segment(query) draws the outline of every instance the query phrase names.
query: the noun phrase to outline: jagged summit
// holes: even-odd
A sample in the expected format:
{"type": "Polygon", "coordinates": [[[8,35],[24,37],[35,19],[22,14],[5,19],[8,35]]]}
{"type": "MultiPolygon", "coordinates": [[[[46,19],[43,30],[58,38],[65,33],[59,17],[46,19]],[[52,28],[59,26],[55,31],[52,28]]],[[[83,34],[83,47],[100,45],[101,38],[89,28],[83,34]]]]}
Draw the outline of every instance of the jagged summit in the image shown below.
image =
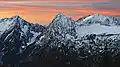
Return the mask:
{"type": "Polygon", "coordinates": [[[16,15],[10,18],[10,19],[15,21],[16,19],[17,21],[18,22],[20,21],[18,20],[22,20],[26,21],[18,15],[16,15]]]}
{"type": "Polygon", "coordinates": [[[0,23],[4,23],[2,22],[7,23],[15,23],[18,22],[16,23],[28,22],[22,18],[18,15],[17,15],[15,16],[14,16],[10,18],[4,18],[0,19],[0,23]]]}
{"type": "Polygon", "coordinates": [[[104,15],[100,14],[95,14],[91,15],[88,15],[84,17],[78,19],[77,21],[82,21],[80,20],[84,21],[88,20],[94,17],[96,17],[100,18],[101,17],[106,17],[104,15]]]}
{"type": "Polygon", "coordinates": [[[117,17],[107,16],[99,14],[92,14],[94,15],[90,15],[76,21],[77,22],[79,22],[87,25],[92,24],[96,24],[97,23],[98,24],[110,26],[113,25],[120,25],[120,19],[117,17]]]}
{"type": "Polygon", "coordinates": [[[18,15],[16,15],[10,18],[10,19],[14,21],[12,22],[28,22],[22,18],[18,15]]]}
{"type": "Polygon", "coordinates": [[[18,15],[16,15],[11,18],[22,18],[18,15]]]}
{"type": "Polygon", "coordinates": [[[63,15],[65,14],[59,13],[58,13],[55,18],[56,19],[64,19],[62,18],[67,19],[72,21],[73,20],[72,17],[68,16],[63,15]]]}
{"type": "Polygon", "coordinates": [[[64,16],[62,13],[59,13],[55,16],[57,17],[64,16]]]}
{"type": "Polygon", "coordinates": [[[49,26],[62,27],[68,27],[72,25],[72,22],[74,22],[71,17],[63,15],[62,13],[58,13],[55,18],[55,20],[54,18],[52,22],[49,26]]]}

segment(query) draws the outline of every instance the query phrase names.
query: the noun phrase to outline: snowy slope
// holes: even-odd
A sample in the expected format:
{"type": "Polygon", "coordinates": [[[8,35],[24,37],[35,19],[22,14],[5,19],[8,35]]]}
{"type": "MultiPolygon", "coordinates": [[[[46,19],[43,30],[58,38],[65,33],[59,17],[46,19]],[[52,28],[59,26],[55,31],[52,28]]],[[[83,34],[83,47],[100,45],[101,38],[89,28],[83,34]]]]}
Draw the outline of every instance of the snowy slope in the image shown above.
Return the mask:
{"type": "Polygon", "coordinates": [[[87,24],[91,25],[90,24],[98,23],[102,25],[108,25],[106,26],[116,25],[120,25],[119,21],[120,23],[120,19],[118,17],[106,16],[98,14],[93,14],[95,15],[91,15],[76,21],[77,22],[81,22],[81,24],[84,24],[89,25],[87,24]]]}
{"type": "Polygon", "coordinates": [[[120,19],[116,17],[108,16],[106,16],[98,14],[93,14],[95,15],[91,15],[84,18],[75,22],[76,26],[76,31],[79,35],[83,35],[86,34],[84,35],[91,34],[101,34],[105,33],[112,34],[120,33],[119,29],[120,27],[119,28],[120,23],[120,19]]]}
{"type": "Polygon", "coordinates": [[[4,31],[9,29],[9,28],[14,26],[15,24],[14,20],[16,19],[13,19],[13,20],[6,18],[8,19],[4,18],[6,19],[0,19],[0,34],[4,33],[4,31]]]}
{"type": "Polygon", "coordinates": [[[76,29],[76,32],[80,35],[94,34],[104,34],[102,33],[111,34],[119,34],[120,32],[120,27],[118,26],[107,26],[98,24],[93,24],[93,25],[78,27],[80,28],[76,29]]]}

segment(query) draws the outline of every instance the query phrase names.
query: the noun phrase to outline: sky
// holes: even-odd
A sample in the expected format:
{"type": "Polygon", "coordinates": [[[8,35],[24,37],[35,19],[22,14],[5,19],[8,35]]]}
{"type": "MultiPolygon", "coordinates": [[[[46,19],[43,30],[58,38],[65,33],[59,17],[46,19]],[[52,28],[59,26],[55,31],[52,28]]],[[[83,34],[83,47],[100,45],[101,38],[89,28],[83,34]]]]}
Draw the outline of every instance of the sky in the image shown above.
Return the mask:
{"type": "Polygon", "coordinates": [[[36,23],[44,25],[48,25],[55,17],[58,13],[61,13],[67,16],[71,16],[74,20],[76,20],[84,16],[95,14],[100,14],[114,16],[120,16],[120,0],[0,0],[0,18],[4,18],[8,17],[8,18],[13,16],[18,15],[22,17],[24,19],[30,22],[31,23],[36,23]]]}

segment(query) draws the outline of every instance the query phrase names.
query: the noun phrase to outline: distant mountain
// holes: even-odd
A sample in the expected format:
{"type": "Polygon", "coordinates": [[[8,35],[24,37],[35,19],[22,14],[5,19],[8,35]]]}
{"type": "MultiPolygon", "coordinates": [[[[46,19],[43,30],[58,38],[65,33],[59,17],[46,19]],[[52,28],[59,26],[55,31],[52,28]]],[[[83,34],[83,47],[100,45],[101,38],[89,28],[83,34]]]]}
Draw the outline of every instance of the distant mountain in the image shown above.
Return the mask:
{"type": "Polygon", "coordinates": [[[118,17],[106,16],[98,14],[91,15],[81,18],[76,21],[71,18],[66,16],[62,14],[58,14],[48,26],[44,26],[37,24],[33,24],[26,21],[20,17],[19,16],[15,16],[11,18],[8,18],[0,19],[0,59],[1,59],[0,63],[5,66],[8,67],[26,67],[26,65],[30,67],[33,67],[34,65],[38,65],[38,67],[49,67],[47,66],[54,67],[60,65],[60,67],[68,67],[66,66],[73,67],[100,67],[119,67],[120,47],[120,20],[118,17]],[[103,62],[107,60],[109,62],[103,62]]]}

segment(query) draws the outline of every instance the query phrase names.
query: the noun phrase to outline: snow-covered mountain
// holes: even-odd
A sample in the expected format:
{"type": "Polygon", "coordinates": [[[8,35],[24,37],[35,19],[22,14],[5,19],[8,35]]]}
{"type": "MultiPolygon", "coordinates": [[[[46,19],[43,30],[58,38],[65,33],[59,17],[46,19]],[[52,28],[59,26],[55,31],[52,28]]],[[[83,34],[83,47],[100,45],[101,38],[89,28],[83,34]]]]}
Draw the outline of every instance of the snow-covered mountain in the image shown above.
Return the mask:
{"type": "MultiPolygon", "coordinates": [[[[120,29],[120,19],[116,17],[108,16],[106,16],[98,14],[91,15],[81,18],[76,21],[74,20],[70,17],[68,17],[62,14],[58,14],[48,26],[41,26],[43,25],[29,23],[23,19],[18,16],[15,16],[11,18],[8,18],[0,19],[0,46],[1,64],[17,64],[22,63],[26,61],[32,61],[33,59],[34,58],[43,57],[43,54],[46,58],[47,54],[51,53],[55,51],[61,52],[67,56],[75,56],[75,58],[82,60],[87,58],[88,59],[89,59],[89,57],[93,56],[96,58],[90,59],[94,62],[91,63],[95,63],[99,62],[99,60],[103,58],[104,54],[108,53],[107,54],[113,57],[116,56],[120,55],[120,29]],[[100,55],[102,56],[97,56],[100,55]]],[[[89,60],[83,61],[87,63],[89,62],[87,61],[89,60]]]]}
{"type": "MultiPolygon", "coordinates": [[[[91,62],[92,62],[91,64],[97,63],[101,61],[99,60],[102,59],[105,54],[109,55],[113,57],[118,56],[120,53],[120,47],[119,43],[120,37],[120,19],[116,17],[107,16],[99,15],[100,14],[91,15],[76,21],[72,20],[71,18],[66,16],[62,14],[58,14],[56,17],[48,27],[47,32],[44,37],[42,41],[44,44],[45,45],[47,46],[45,50],[46,51],[49,53],[49,52],[57,50],[58,51],[62,52],[66,55],[75,56],[80,59],[90,58],[92,56],[94,57],[91,62]],[[99,56],[100,55],[102,56],[99,56]]],[[[87,62],[89,61],[84,61],[87,62]]],[[[98,66],[93,66],[96,67],[98,66]]]]}
{"type": "MultiPolygon", "coordinates": [[[[56,17],[49,26],[48,31],[46,32],[50,32],[46,34],[49,34],[45,36],[49,37],[49,40],[51,39],[50,37],[55,38],[61,41],[61,42],[65,42],[65,46],[66,44],[66,42],[71,42],[69,41],[73,42],[73,43],[72,47],[73,45],[77,48],[81,48],[82,46],[86,46],[86,45],[85,45],[81,44],[85,41],[85,43],[88,43],[87,46],[88,46],[89,44],[88,41],[91,41],[87,38],[90,37],[94,37],[95,42],[99,42],[95,40],[98,39],[100,39],[100,41],[102,37],[103,40],[108,38],[109,40],[109,38],[115,40],[113,39],[118,39],[119,41],[120,27],[120,19],[116,17],[106,16],[105,16],[98,14],[88,16],[79,20],[75,21],[68,17],[61,14],[58,14],[56,17]]],[[[61,45],[62,44],[58,45],[61,46],[61,45]]],[[[70,43],[69,46],[71,46],[70,43]]],[[[77,51],[79,51],[78,49],[77,51]]]]}
{"type": "Polygon", "coordinates": [[[19,62],[17,61],[21,59],[19,58],[23,59],[20,57],[26,56],[30,55],[28,54],[31,53],[32,49],[37,45],[37,41],[40,41],[40,39],[43,35],[43,33],[46,28],[46,27],[43,26],[38,24],[33,24],[29,23],[23,19],[18,16],[15,16],[11,18],[6,18],[0,19],[0,51],[2,58],[3,58],[5,59],[1,59],[5,62],[11,62],[9,63],[19,62]],[[28,50],[30,51],[27,51],[28,50]],[[15,58],[12,58],[13,57],[15,58]]]}

